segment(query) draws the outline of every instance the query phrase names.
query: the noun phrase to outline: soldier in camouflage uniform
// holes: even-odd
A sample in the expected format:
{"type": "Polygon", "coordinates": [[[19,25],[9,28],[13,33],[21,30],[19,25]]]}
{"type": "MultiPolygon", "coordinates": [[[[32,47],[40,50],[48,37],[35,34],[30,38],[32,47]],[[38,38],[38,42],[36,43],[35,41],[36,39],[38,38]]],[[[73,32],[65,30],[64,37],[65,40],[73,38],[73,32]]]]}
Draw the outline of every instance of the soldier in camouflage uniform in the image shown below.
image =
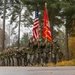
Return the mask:
{"type": "Polygon", "coordinates": [[[51,60],[51,43],[47,41],[44,43],[45,49],[44,47],[44,51],[43,54],[44,52],[43,56],[44,60],[44,63],[47,67],[47,65],[51,60]]]}
{"type": "Polygon", "coordinates": [[[27,59],[27,64],[29,65],[33,65],[33,60],[32,62],[33,58],[33,47],[34,41],[33,43],[33,38],[30,38],[27,50],[28,50],[27,59]]]}
{"type": "Polygon", "coordinates": [[[17,66],[20,66],[20,57],[21,55],[19,50],[16,46],[15,50],[14,54],[15,52],[14,57],[16,58],[17,62],[17,66]]]}
{"type": "Polygon", "coordinates": [[[59,50],[58,55],[58,61],[61,62],[62,60],[63,54],[61,50],[59,50]]]}
{"type": "Polygon", "coordinates": [[[33,65],[37,66],[35,65],[37,65],[38,53],[38,44],[37,39],[35,42],[34,40],[33,49],[33,65]]]}
{"type": "Polygon", "coordinates": [[[52,45],[52,60],[55,65],[57,62],[57,57],[59,49],[60,48],[58,44],[56,39],[54,39],[52,45]]]}
{"type": "Polygon", "coordinates": [[[27,50],[24,46],[22,49],[21,56],[24,60],[24,66],[27,66],[27,50]]]}

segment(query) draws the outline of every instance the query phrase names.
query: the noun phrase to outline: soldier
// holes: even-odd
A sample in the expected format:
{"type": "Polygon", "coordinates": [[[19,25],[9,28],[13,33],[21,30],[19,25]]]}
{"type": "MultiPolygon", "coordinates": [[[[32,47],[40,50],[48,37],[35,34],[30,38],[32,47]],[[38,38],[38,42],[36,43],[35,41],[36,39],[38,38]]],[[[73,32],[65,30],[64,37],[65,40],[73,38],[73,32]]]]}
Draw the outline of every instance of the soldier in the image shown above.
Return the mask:
{"type": "Polygon", "coordinates": [[[24,47],[23,47],[21,55],[24,60],[24,66],[27,66],[27,49],[24,47]]]}
{"type": "Polygon", "coordinates": [[[52,60],[55,65],[57,62],[57,56],[59,48],[59,46],[56,39],[54,39],[52,45],[52,60]]]}
{"type": "Polygon", "coordinates": [[[59,50],[58,55],[58,60],[59,62],[62,61],[63,54],[61,50],[59,50]]]}
{"type": "Polygon", "coordinates": [[[44,59],[44,55],[45,43],[42,43],[41,40],[41,38],[39,42],[38,55],[38,60],[41,64],[43,66],[44,59]]]}
{"type": "Polygon", "coordinates": [[[17,66],[20,66],[20,55],[21,55],[19,50],[17,46],[15,49],[15,57],[17,61],[17,66]]]}
{"type": "Polygon", "coordinates": [[[45,58],[45,65],[48,66],[46,65],[50,62],[51,58],[51,43],[47,41],[45,45],[46,45],[45,50],[45,55],[46,53],[45,58]]]}
{"type": "Polygon", "coordinates": [[[27,60],[27,65],[32,65],[32,61],[33,53],[33,47],[34,41],[33,43],[33,38],[31,37],[29,41],[27,51],[28,49],[27,60]]]}
{"type": "Polygon", "coordinates": [[[37,65],[38,55],[38,40],[35,40],[33,44],[33,65],[37,66],[35,65],[37,65]]]}

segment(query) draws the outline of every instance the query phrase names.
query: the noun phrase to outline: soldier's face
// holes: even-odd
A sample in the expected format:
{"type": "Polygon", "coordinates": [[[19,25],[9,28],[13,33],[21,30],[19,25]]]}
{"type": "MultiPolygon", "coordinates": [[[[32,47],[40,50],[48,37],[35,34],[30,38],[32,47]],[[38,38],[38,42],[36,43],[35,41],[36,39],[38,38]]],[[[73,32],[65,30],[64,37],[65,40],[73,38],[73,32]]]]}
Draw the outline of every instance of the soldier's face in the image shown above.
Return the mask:
{"type": "Polygon", "coordinates": [[[56,42],[56,40],[53,40],[53,42],[56,42]]]}

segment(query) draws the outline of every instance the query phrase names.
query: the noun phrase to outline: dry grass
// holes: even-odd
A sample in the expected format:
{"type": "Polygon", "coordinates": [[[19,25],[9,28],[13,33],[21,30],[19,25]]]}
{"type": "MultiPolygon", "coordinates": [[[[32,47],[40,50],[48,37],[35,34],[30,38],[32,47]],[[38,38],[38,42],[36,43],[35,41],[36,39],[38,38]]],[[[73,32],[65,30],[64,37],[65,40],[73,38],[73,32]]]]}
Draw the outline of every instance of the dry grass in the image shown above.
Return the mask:
{"type": "Polygon", "coordinates": [[[58,66],[75,66],[75,59],[72,60],[59,62],[55,65],[58,66]]]}
{"type": "Polygon", "coordinates": [[[75,66],[75,59],[72,59],[72,60],[59,62],[55,65],[52,63],[48,63],[47,66],[75,66]]]}

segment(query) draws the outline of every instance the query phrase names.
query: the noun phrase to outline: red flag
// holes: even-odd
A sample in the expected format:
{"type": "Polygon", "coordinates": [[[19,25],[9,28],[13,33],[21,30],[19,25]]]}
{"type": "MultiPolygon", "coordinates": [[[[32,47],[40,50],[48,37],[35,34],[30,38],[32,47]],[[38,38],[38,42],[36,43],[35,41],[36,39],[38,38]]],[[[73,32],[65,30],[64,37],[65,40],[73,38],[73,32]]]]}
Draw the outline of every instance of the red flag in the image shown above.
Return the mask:
{"type": "Polygon", "coordinates": [[[35,12],[35,17],[33,29],[33,41],[34,41],[39,38],[39,23],[38,12],[38,8],[35,12]]]}
{"type": "Polygon", "coordinates": [[[52,42],[51,30],[49,20],[47,10],[45,5],[44,12],[44,22],[42,34],[43,38],[47,39],[49,42],[52,42]]]}

